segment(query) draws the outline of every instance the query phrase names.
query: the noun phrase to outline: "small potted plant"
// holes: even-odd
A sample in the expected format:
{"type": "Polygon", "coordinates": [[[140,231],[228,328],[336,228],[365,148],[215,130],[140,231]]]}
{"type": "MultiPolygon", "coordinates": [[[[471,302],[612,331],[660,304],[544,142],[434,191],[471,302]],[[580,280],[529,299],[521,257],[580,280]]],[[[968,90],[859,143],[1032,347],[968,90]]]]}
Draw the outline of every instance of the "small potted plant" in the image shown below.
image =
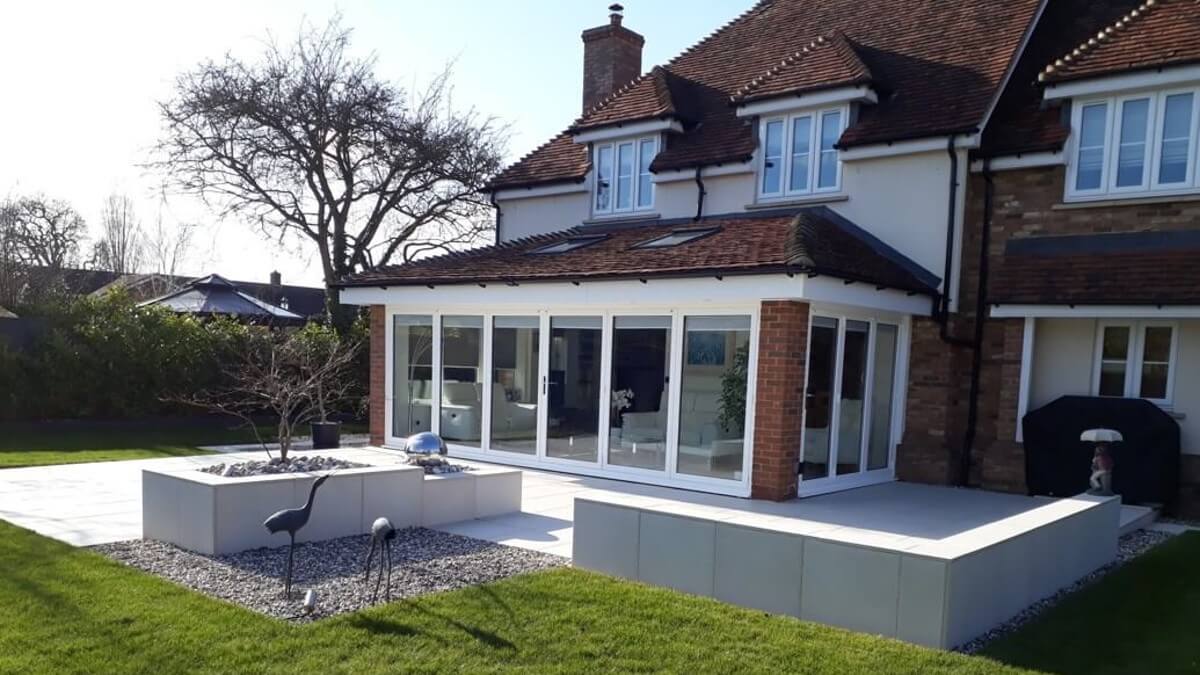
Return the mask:
{"type": "Polygon", "coordinates": [[[329,418],[347,397],[351,375],[348,371],[358,347],[348,339],[340,337],[333,328],[310,324],[297,335],[306,347],[303,371],[307,371],[312,415],[310,427],[313,450],[340,448],[340,436],[341,422],[329,418]]]}

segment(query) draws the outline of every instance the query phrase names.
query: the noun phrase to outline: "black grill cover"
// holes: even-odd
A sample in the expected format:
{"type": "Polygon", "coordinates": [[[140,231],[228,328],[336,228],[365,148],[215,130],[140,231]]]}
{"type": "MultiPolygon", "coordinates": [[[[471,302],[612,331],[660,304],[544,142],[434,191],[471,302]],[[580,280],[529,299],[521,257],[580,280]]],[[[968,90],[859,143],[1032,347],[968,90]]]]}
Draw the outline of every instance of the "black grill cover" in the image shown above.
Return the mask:
{"type": "Polygon", "coordinates": [[[1133,504],[1151,503],[1162,504],[1170,511],[1177,493],[1180,456],[1180,430],[1177,421],[1153,403],[1140,399],[1064,396],[1043,407],[1028,413],[1023,420],[1027,486],[1033,495],[1072,496],[1087,490],[1094,444],[1079,441],[1082,431],[1094,428],[1108,428],[1120,431],[1125,441],[1113,446],[1111,450],[1115,463],[1113,471],[1113,490],[1122,496],[1123,502],[1133,504]]]}

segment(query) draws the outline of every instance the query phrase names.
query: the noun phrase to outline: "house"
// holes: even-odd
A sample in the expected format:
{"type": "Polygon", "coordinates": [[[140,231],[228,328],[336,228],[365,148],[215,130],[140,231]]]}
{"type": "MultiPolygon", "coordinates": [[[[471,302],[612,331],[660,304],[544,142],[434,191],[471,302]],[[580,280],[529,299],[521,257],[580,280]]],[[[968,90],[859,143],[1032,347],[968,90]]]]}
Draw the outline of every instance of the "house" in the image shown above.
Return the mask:
{"type": "MultiPolygon", "coordinates": [[[[273,305],[311,320],[324,318],[326,311],[326,297],[324,288],[283,284],[281,275],[277,270],[270,274],[268,283],[247,281],[230,281],[238,290],[251,296],[256,300],[273,305]]],[[[205,277],[195,277],[149,273],[135,273],[120,276],[93,291],[92,295],[101,295],[113,289],[120,288],[136,301],[147,301],[182,289],[205,277]]]]}
{"type": "Polygon", "coordinates": [[[393,445],[417,430],[437,430],[458,456],[768,500],[783,500],[897,480],[1027,491],[1023,415],[1063,395],[1144,398],[1174,417],[1182,430],[1181,509],[1200,511],[1200,388],[1185,374],[1200,361],[1200,302],[1193,254],[1200,243],[1200,6],[1191,0],[963,0],[898,4],[879,0],[764,0],[662,66],[642,71],[643,36],[627,27],[618,4],[605,25],[584,31],[583,112],[567,129],[499,174],[489,186],[497,211],[498,244],[361,273],[343,281],[341,302],[372,307],[371,433],[374,442],[393,445]]]}
{"type": "Polygon", "coordinates": [[[164,307],[176,313],[193,315],[201,318],[228,317],[244,322],[280,326],[303,324],[309,319],[282,306],[263,301],[242,289],[239,285],[220,276],[213,274],[191,282],[179,290],[139,303],[139,307],[153,306],[164,307]]]}

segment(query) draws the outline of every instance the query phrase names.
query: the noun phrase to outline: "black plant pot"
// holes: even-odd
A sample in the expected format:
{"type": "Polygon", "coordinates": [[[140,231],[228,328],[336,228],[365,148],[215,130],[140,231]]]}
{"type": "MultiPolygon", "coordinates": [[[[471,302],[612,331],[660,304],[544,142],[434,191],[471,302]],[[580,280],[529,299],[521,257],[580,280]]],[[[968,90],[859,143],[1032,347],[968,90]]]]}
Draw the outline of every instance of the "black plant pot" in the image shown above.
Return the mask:
{"type": "Polygon", "coordinates": [[[314,450],[333,449],[340,447],[340,422],[313,422],[310,424],[311,430],[312,442],[314,450]]]}

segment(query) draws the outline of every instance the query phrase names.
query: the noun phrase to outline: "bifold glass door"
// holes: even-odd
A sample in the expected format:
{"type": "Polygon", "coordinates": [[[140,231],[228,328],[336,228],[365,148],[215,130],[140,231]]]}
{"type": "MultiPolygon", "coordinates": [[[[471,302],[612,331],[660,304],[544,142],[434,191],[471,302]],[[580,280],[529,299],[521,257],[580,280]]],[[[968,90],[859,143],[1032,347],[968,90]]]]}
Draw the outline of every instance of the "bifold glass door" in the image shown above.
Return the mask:
{"type": "Polygon", "coordinates": [[[609,465],[662,471],[666,468],[672,316],[618,316],[613,319],[612,350],[609,391],[609,423],[607,461],[609,465]]]}
{"type": "Polygon", "coordinates": [[[602,345],[602,318],[597,316],[551,316],[550,321],[550,351],[547,394],[547,408],[546,457],[588,462],[597,462],[600,416],[600,400],[602,345]]]}
{"type": "Polygon", "coordinates": [[[542,379],[540,356],[540,316],[507,316],[493,318],[491,359],[492,379],[490,426],[490,449],[530,455],[537,454],[540,391],[542,387],[542,379]]]}
{"type": "Polygon", "coordinates": [[[899,329],[898,325],[843,317],[813,316],[810,329],[803,439],[799,469],[802,491],[806,482],[861,478],[865,473],[890,469],[892,447],[893,403],[895,399],[899,329]]]}

